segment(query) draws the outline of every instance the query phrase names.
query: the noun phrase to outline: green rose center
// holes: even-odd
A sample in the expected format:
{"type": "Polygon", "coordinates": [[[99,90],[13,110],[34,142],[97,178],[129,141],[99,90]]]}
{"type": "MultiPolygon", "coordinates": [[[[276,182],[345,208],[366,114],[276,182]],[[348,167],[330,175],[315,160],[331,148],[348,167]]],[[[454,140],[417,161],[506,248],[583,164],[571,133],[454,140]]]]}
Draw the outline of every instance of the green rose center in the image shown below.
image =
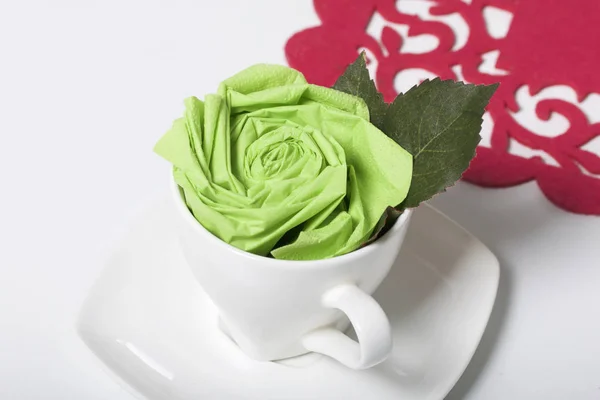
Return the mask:
{"type": "Polygon", "coordinates": [[[251,182],[270,180],[283,180],[302,176],[307,177],[316,177],[323,167],[323,157],[314,144],[309,135],[298,128],[294,127],[283,126],[261,136],[246,149],[244,173],[245,178],[251,182]]]}

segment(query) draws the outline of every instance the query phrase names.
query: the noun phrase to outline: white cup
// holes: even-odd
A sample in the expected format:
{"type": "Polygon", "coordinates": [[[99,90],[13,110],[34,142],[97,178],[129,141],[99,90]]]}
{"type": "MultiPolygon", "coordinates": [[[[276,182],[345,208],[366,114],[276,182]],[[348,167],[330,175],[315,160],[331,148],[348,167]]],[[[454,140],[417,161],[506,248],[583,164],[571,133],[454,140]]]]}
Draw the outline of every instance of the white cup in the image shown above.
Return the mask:
{"type": "Polygon", "coordinates": [[[264,361],[279,360],[315,351],[331,357],[352,369],[365,369],[384,361],[391,352],[392,340],[390,324],[383,310],[371,296],[387,275],[398,254],[406,232],[411,213],[408,209],[396,222],[390,231],[373,243],[348,254],[324,260],[302,261],[279,260],[255,255],[231,246],[209,232],[195,219],[185,203],[180,188],[173,180],[172,187],[177,213],[177,231],[184,256],[198,281],[218,309],[221,320],[230,336],[247,355],[256,360],[264,361]],[[358,342],[343,333],[350,323],[354,326],[358,342]]]}

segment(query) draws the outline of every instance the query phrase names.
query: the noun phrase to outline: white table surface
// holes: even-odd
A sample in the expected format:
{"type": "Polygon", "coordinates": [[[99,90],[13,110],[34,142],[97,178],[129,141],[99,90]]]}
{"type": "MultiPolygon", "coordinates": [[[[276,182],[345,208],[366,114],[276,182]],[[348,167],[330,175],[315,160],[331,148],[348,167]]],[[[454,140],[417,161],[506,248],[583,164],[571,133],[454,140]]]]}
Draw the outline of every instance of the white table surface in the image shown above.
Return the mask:
{"type": "MultiPolygon", "coordinates": [[[[294,31],[319,23],[309,0],[211,1],[36,1],[0,3],[0,399],[127,400],[133,398],[97,367],[96,360],[77,337],[73,326],[79,307],[116,241],[126,231],[128,223],[145,207],[165,193],[169,167],[151,151],[155,142],[183,110],[183,97],[214,92],[219,81],[255,62],[285,63],[283,45],[294,31]]],[[[498,256],[503,266],[498,298],[487,330],[471,365],[447,399],[488,400],[525,399],[587,400],[600,399],[600,218],[570,214],[552,206],[532,183],[512,189],[490,190],[461,183],[432,203],[481,238],[498,256]]]]}

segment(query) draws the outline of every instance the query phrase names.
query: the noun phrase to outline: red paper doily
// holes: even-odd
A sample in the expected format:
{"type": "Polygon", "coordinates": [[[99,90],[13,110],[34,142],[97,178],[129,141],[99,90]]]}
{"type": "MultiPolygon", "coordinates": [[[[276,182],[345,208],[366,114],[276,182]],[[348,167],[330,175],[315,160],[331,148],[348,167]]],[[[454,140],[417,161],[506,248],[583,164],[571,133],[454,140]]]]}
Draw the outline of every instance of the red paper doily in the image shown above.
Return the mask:
{"type": "MultiPolygon", "coordinates": [[[[362,48],[366,49],[376,67],[375,78],[378,88],[389,102],[395,97],[394,80],[399,72],[416,68],[426,70],[445,79],[461,79],[474,83],[502,82],[487,110],[494,124],[487,147],[479,146],[476,157],[462,179],[485,187],[508,187],[535,180],[546,197],[557,206],[576,213],[600,215],[600,151],[590,150],[589,145],[595,139],[600,141],[600,122],[590,123],[590,111],[584,112],[581,105],[588,95],[600,92],[600,3],[596,0],[579,0],[575,2],[560,0],[439,0],[435,2],[408,0],[313,0],[322,24],[302,31],[291,37],[286,44],[286,53],[289,64],[304,73],[308,81],[330,87],[362,48]],[[569,126],[565,131],[550,136],[537,133],[523,126],[514,115],[520,110],[516,93],[526,86],[533,97],[545,88],[560,85],[570,86],[577,93],[576,99],[553,98],[537,101],[534,111],[540,121],[548,121],[554,114],[568,119],[569,126]],[[500,37],[492,32],[486,22],[485,13],[490,10],[504,10],[514,15],[508,33],[500,37]],[[434,36],[439,44],[431,51],[421,54],[403,52],[403,46],[408,38],[424,34],[434,36]],[[459,17],[465,21],[469,29],[465,45],[457,46],[457,34],[441,17],[459,17]],[[480,72],[484,55],[499,50],[496,68],[505,72],[501,75],[480,72]],[[400,5],[407,2],[427,4],[430,20],[402,11],[400,5]],[[527,158],[510,153],[515,145],[528,148],[533,152],[543,152],[555,161],[551,166],[539,156],[527,158]],[[378,38],[368,33],[369,25],[375,17],[385,21],[378,38]],[[405,27],[404,37],[398,27],[405,27]]],[[[599,117],[600,107],[591,112],[599,117]]]]}

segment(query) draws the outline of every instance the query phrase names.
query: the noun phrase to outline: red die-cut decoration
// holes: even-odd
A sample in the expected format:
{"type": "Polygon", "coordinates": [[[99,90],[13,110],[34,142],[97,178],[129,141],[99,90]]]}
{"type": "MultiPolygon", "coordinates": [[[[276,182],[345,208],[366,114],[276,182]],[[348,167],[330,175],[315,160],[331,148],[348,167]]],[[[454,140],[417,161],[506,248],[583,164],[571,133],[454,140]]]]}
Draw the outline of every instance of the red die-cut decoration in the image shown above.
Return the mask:
{"type": "MultiPolygon", "coordinates": [[[[439,20],[427,20],[401,11],[396,0],[313,0],[322,24],[294,34],[285,45],[288,64],[304,73],[308,80],[319,85],[331,86],[349,63],[355,59],[360,49],[366,49],[376,63],[375,82],[388,102],[398,94],[393,84],[397,74],[404,70],[417,68],[427,70],[444,79],[461,79],[474,83],[501,83],[487,110],[494,124],[488,146],[479,146],[477,155],[463,176],[464,180],[485,187],[508,187],[536,180],[541,190],[551,202],[566,210],[582,214],[600,215],[600,154],[583,148],[594,139],[600,140],[600,122],[592,123],[580,105],[591,93],[600,93],[600,47],[597,43],[600,33],[600,3],[596,0],[579,0],[572,2],[561,0],[470,0],[438,0],[430,5],[429,14],[438,17],[460,15],[470,28],[466,45],[456,49],[457,35],[449,25],[439,20]],[[561,98],[540,100],[534,108],[538,119],[548,121],[554,113],[568,119],[569,127],[564,133],[550,137],[533,132],[520,124],[513,114],[519,111],[516,92],[526,84],[532,97],[547,87],[563,85],[571,87],[577,94],[577,102],[561,98]],[[402,53],[405,38],[387,24],[382,28],[380,37],[374,37],[366,31],[376,13],[389,24],[408,26],[407,37],[425,34],[435,37],[438,43],[434,50],[421,54],[402,53]],[[486,7],[508,11],[514,15],[508,33],[502,37],[490,34],[484,14],[486,7]],[[511,145],[515,142],[532,150],[545,152],[557,165],[549,165],[539,157],[526,158],[510,153],[511,145]],[[506,72],[503,76],[480,72],[483,54],[499,50],[496,67],[506,72]],[[456,66],[460,66],[462,77],[457,76],[456,66]]],[[[590,113],[600,116],[600,107],[590,113]]]]}

